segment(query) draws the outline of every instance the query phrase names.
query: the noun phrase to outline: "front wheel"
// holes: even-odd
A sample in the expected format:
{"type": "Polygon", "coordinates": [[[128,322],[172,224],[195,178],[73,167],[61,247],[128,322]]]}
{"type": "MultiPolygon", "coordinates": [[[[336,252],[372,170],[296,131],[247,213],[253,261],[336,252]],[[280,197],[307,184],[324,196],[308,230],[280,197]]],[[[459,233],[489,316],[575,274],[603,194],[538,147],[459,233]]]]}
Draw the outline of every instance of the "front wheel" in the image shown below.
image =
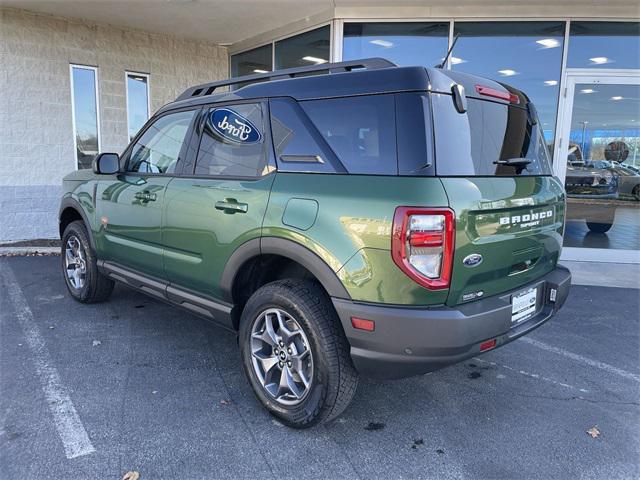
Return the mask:
{"type": "Polygon", "coordinates": [[[65,282],[69,292],[74,299],[83,303],[96,303],[106,300],[110,295],[114,287],[114,282],[98,271],[96,255],[91,246],[86,228],[82,221],[73,221],[65,229],[62,237],[61,254],[62,266],[65,282]]]}
{"type": "Polygon", "coordinates": [[[273,282],[262,287],[252,295],[243,311],[240,326],[240,348],[244,370],[256,395],[266,409],[286,425],[296,428],[304,428],[328,421],[338,416],[348,405],[355,394],[358,378],[349,354],[349,346],[336,313],[328,297],[320,285],[314,282],[289,279],[273,282]]]}

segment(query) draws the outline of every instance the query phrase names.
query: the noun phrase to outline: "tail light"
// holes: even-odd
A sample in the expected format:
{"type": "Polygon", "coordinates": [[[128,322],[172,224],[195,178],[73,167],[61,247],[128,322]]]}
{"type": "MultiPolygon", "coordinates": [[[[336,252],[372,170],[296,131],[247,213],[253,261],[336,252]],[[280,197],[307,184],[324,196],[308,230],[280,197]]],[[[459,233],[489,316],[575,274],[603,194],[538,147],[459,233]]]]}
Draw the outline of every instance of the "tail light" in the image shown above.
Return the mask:
{"type": "Polygon", "coordinates": [[[392,242],[392,257],[395,263],[402,271],[419,284],[429,289],[435,290],[448,288],[450,284],[454,244],[454,213],[451,209],[441,208],[398,207],[395,212],[393,223],[392,242]]]}

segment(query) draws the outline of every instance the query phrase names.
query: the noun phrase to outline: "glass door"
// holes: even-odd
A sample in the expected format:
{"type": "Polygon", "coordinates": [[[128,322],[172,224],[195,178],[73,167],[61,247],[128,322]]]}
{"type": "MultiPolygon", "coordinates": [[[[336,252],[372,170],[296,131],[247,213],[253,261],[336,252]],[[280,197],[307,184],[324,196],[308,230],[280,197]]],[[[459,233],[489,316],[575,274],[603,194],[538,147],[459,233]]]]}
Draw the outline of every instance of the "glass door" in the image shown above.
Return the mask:
{"type": "Polygon", "coordinates": [[[566,101],[560,125],[560,139],[556,152],[556,174],[564,181],[567,194],[567,217],[564,241],[565,259],[574,259],[636,263],[640,261],[640,78],[636,75],[567,75],[566,101]]]}

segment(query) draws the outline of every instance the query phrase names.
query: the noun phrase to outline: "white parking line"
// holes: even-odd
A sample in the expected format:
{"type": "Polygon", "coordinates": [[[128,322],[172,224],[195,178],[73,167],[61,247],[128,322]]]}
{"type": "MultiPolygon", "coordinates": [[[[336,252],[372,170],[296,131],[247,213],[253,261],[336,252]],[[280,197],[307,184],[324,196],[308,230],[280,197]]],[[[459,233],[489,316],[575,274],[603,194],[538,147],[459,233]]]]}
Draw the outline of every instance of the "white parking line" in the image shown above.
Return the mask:
{"type": "Polygon", "coordinates": [[[31,310],[18,284],[13,272],[7,263],[0,261],[0,273],[4,279],[5,291],[8,296],[32,354],[36,372],[38,376],[47,402],[54,419],[55,426],[62,441],[66,457],[70,459],[96,452],[72,402],[67,389],[62,383],[57,369],[53,366],[52,361],[44,340],[39,331],[31,310]]]}
{"type": "Polygon", "coordinates": [[[602,362],[585,357],[557,347],[552,346],[529,337],[521,337],[519,341],[524,342],[542,349],[548,351],[567,357],[575,361],[588,365],[625,378],[640,382],[640,375],[635,374],[603,362],[602,362]]]}

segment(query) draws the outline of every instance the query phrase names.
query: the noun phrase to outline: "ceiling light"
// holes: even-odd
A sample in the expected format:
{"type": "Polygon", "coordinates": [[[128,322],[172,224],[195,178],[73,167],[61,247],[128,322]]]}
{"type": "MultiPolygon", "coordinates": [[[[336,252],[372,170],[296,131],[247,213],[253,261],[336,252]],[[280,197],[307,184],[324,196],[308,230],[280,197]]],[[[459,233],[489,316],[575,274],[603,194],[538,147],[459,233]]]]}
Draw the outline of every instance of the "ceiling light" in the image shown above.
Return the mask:
{"type": "Polygon", "coordinates": [[[621,96],[613,96],[612,95],[611,100],[616,101],[622,100],[624,98],[621,96]]]}
{"type": "Polygon", "coordinates": [[[555,48],[560,46],[560,42],[558,40],[550,38],[546,38],[546,39],[537,40],[536,43],[540,45],[544,48],[555,48]]]}
{"type": "Polygon", "coordinates": [[[311,56],[304,56],[306,57],[302,57],[302,60],[310,62],[317,64],[320,64],[327,63],[327,60],[322,58],[311,56]]]}
{"type": "Polygon", "coordinates": [[[374,39],[376,40],[371,40],[369,43],[380,46],[385,48],[389,48],[395,45],[394,44],[394,43],[390,41],[379,39],[374,39]]]}
{"type": "Polygon", "coordinates": [[[512,76],[517,74],[518,72],[515,71],[511,69],[502,69],[504,70],[499,70],[498,73],[499,73],[503,76],[512,76]]]}
{"type": "Polygon", "coordinates": [[[558,84],[558,81],[554,80],[546,80],[548,81],[544,81],[544,84],[548,86],[554,86],[558,84]]]}
{"type": "Polygon", "coordinates": [[[263,69],[254,69],[253,72],[256,73],[268,73],[268,71],[263,69]]]}
{"type": "Polygon", "coordinates": [[[466,63],[466,60],[456,57],[451,57],[450,59],[452,64],[455,65],[463,63],[466,63]]]}
{"type": "Polygon", "coordinates": [[[584,94],[588,94],[595,93],[595,90],[589,88],[587,89],[581,89],[580,92],[584,94]]]}
{"type": "Polygon", "coordinates": [[[613,61],[607,57],[594,57],[589,59],[593,64],[603,64],[610,63],[613,61]]]}

